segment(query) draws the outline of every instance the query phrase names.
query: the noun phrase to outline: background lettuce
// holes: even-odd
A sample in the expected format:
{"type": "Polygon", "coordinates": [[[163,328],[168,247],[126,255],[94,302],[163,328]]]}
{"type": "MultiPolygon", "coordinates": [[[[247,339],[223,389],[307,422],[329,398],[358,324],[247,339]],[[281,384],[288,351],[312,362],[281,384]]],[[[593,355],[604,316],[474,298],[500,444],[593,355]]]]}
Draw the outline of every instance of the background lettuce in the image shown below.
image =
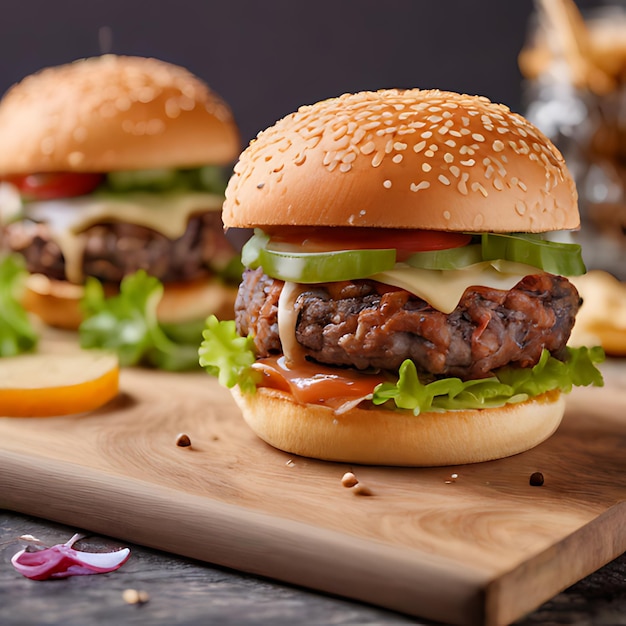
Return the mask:
{"type": "Polygon", "coordinates": [[[81,303],[85,317],[79,329],[80,343],[83,348],[101,348],[116,351],[121,366],[127,366],[143,364],[171,371],[189,370],[198,367],[197,347],[201,337],[201,329],[194,325],[191,333],[189,328],[162,327],[157,320],[157,307],[163,293],[163,285],[158,279],[141,270],[124,278],[120,286],[120,294],[113,297],[106,297],[101,283],[96,278],[89,278],[85,287],[85,294],[81,303]]]}
{"type": "Polygon", "coordinates": [[[0,357],[13,356],[34,349],[38,342],[38,335],[19,299],[23,282],[28,274],[22,257],[15,255],[0,256],[0,357]]]}

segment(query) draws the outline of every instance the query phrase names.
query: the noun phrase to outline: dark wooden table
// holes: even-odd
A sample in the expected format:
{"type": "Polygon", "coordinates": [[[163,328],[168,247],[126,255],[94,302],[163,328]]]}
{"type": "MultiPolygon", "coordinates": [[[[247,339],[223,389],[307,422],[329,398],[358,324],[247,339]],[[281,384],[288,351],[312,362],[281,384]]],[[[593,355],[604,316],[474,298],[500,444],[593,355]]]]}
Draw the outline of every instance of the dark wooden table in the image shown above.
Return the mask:
{"type": "MultiPolygon", "coordinates": [[[[11,556],[27,544],[19,536],[32,535],[49,546],[64,542],[81,529],[69,527],[7,511],[0,511],[0,624],[8,626],[44,625],[85,626],[113,624],[126,625],[257,624],[311,624],[344,625],[428,623],[377,608],[242,574],[203,563],[120,542],[112,538],[90,535],[76,548],[100,551],[131,547],[131,557],[120,569],[112,573],[45,581],[32,581],[19,574],[10,563],[11,556]],[[147,602],[130,605],[124,598],[124,590],[133,589],[147,594],[147,602]]],[[[518,623],[522,625],[538,624],[615,625],[626,624],[626,554],[563,592],[518,623]]]]}

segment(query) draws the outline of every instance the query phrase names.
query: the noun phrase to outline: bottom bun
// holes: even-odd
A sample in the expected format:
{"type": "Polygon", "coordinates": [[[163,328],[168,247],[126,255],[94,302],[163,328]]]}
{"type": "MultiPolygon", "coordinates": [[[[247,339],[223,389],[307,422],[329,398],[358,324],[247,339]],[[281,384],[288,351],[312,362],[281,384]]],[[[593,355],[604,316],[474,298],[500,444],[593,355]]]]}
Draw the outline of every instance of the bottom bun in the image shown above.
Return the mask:
{"type": "Polygon", "coordinates": [[[431,466],[454,465],[486,461],[509,456],[525,451],[539,444],[555,432],[564,414],[565,400],[559,391],[550,392],[524,402],[491,409],[432,412],[415,416],[410,412],[379,409],[353,409],[338,415],[330,408],[318,405],[299,405],[286,392],[260,387],[255,394],[243,394],[235,387],[232,392],[245,420],[254,432],[267,443],[286,452],[331,461],[376,465],[405,466],[431,466]]]}
{"type": "MultiPolygon", "coordinates": [[[[234,305],[237,289],[223,284],[215,280],[203,280],[186,284],[178,283],[165,287],[163,297],[159,303],[157,313],[159,320],[164,323],[182,323],[202,319],[210,314],[214,314],[220,319],[232,319],[234,315],[234,305]]],[[[82,286],[63,281],[52,280],[41,274],[33,274],[28,277],[22,299],[25,308],[36,315],[46,324],[53,327],[72,330],[77,330],[83,318],[79,303],[85,291],[82,286]]],[[[115,295],[116,291],[111,291],[106,295],[115,295]]]]}

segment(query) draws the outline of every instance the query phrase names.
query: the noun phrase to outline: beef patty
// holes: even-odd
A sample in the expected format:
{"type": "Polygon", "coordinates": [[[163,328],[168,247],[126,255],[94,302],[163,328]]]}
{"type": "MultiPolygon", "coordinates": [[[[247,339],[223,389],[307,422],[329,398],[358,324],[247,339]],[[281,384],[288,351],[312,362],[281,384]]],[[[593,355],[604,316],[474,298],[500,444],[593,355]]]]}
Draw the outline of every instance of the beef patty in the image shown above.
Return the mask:
{"type": "MultiPolygon", "coordinates": [[[[454,312],[446,314],[435,309],[422,299],[403,290],[367,280],[315,285],[298,296],[295,305],[297,311],[296,338],[309,358],[319,363],[396,371],[406,358],[413,361],[421,375],[429,379],[452,376],[465,380],[487,377],[497,368],[510,364],[527,368],[537,363],[544,348],[557,357],[562,356],[573,326],[576,314],[582,302],[575,287],[563,277],[542,273],[524,277],[513,289],[506,291],[479,286],[467,288],[454,312]]],[[[259,357],[282,352],[277,321],[278,300],[284,283],[266,276],[259,269],[245,271],[235,307],[237,330],[242,335],[252,334],[259,357]]]]}
{"type": "MultiPolygon", "coordinates": [[[[191,218],[184,235],[172,241],[157,231],[135,224],[114,222],[95,225],[80,234],[84,246],[82,270],[85,276],[93,276],[104,282],[119,283],[123,277],[140,269],[144,269],[163,282],[182,282],[205,276],[209,271],[222,269],[233,255],[232,247],[224,236],[220,213],[214,210],[191,218]]],[[[4,230],[4,244],[11,250],[20,254],[25,258],[28,271],[32,273],[40,273],[57,280],[66,280],[65,263],[62,251],[53,238],[47,224],[24,220],[8,224],[4,230]]]]}

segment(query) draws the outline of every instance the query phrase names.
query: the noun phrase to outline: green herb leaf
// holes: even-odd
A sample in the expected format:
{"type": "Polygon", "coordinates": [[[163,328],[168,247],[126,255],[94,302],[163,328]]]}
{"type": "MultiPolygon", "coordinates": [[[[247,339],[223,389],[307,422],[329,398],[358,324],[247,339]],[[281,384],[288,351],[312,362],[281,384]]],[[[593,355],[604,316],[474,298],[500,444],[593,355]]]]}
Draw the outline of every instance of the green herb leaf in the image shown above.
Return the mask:
{"type": "Polygon", "coordinates": [[[202,334],[203,340],[198,351],[199,363],[209,374],[218,377],[220,384],[226,387],[231,388],[238,385],[243,393],[254,393],[262,375],[253,369],[252,365],[256,359],[253,339],[249,337],[243,337],[238,334],[234,320],[220,321],[214,316],[209,316],[206,321],[205,329],[202,334]]]}
{"type": "Polygon", "coordinates": [[[144,364],[172,371],[188,370],[197,367],[197,346],[200,336],[190,337],[190,343],[175,342],[158,323],[157,316],[157,307],[163,293],[163,286],[159,280],[142,270],[125,277],[120,286],[120,294],[106,299],[101,283],[93,278],[88,279],[85,288],[85,294],[81,303],[86,318],[79,327],[80,345],[85,348],[102,348],[115,351],[122,366],[128,366],[144,364]]]}
{"type": "Polygon", "coordinates": [[[27,275],[27,271],[22,257],[15,255],[8,255],[0,258],[0,357],[13,356],[34,349],[38,341],[38,336],[25,310],[19,300],[20,290],[27,275]]]}

